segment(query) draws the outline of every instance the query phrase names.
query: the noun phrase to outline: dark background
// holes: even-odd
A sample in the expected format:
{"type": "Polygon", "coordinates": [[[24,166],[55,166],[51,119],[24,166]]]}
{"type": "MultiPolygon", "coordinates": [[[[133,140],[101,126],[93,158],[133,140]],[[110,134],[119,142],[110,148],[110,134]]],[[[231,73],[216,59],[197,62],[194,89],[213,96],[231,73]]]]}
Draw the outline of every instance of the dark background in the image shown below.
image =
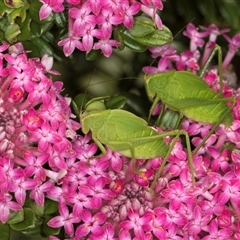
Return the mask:
{"type": "MultiPolygon", "coordinates": [[[[134,92],[144,91],[142,78],[143,74],[141,70],[143,66],[151,65],[152,60],[148,51],[141,53],[135,53],[126,48],[122,51],[115,50],[111,57],[107,58],[102,57],[94,61],[87,61],[85,58],[85,53],[81,53],[80,51],[76,51],[71,58],[66,58],[55,64],[55,68],[61,72],[61,76],[56,77],[64,82],[65,89],[64,93],[72,97],[79,93],[84,93],[90,80],[90,85],[94,84],[94,86],[86,90],[93,96],[113,95],[120,92],[133,90],[134,92]],[[129,77],[138,77],[139,80],[133,79],[129,79],[129,77]]],[[[163,0],[164,8],[160,15],[163,23],[172,31],[174,37],[174,46],[178,49],[179,53],[189,47],[189,39],[183,36],[182,32],[188,23],[191,22],[196,26],[207,26],[213,23],[220,28],[232,28],[228,35],[233,36],[240,31],[240,19],[239,14],[240,4],[240,0],[163,0]]],[[[223,55],[225,54],[228,48],[228,43],[221,35],[217,40],[218,44],[222,47],[223,55]]],[[[237,73],[240,77],[239,58],[239,54],[233,59],[233,64],[238,72],[237,73]]]]}

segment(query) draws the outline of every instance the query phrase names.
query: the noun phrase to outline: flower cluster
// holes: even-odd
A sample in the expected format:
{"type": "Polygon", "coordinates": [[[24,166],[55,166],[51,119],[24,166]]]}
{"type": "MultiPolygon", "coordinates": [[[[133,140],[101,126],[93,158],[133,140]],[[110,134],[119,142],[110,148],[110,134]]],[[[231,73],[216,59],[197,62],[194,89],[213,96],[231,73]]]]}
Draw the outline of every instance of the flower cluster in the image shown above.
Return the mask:
{"type": "Polygon", "coordinates": [[[74,117],[69,106],[70,102],[70,98],[65,98],[60,95],[62,88],[62,82],[53,82],[47,74],[59,74],[51,69],[54,59],[45,55],[42,59],[34,58],[28,58],[21,44],[10,46],[7,43],[0,46],[0,143],[0,204],[2,211],[0,217],[1,223],[6,223],[9,217],[10,210],[19,210],[24,205],[28,191],[30,197],[40,206],[44,206],[45,196],[45,192],[49,191],[66,173],[67,166],[66,159],[72,157],[76,154],[73,150],[71,141],[75,138],[76,130],[81,126],[70,118],[74,117]]]}
{"type": "MultiPolygon", "coordinates": [[[[224,79],[223,95],[227,97],[236,96],[236,103],[232,110],[234,120],[230,128],[221,124],[193,157],[196,182],[193,186],[187,158],[186,150],[180,140],[176,143],[169,159],[153,189],[154,193],[149,192],[149,187],[163,159],[138,160],[139,174],[133,172],[132,160],[108,149],[105,157],[93,158],[98,150],[97,145],[91,141],[91,134],[83,136],[75,132],[81,126],[71,118],[75,117],[71,112],[69,98],[61,96],[62,82],[53,82],[49,74],[58,74],[52,69],[52,58],[45,55],[42,59],[28,57],[21,44],[14,45],[2,44],[0,48],[0,203],[1,210],[0,223],[6,223],[11,213],[20,210],[30,196],[39,206],[43,206],[47,197],[58,202],[58,212],[47,223],[50,228],[63,228],[65,232],[50,236],[50,240],[65,239],[88,239],[92,240],[99,239],[183,239],[202,240],[217,239],[224,240],[240,238],[240,181],[239,177],[240,161],[240,115],[239,111],[240,99],[239,89],[233,89],[228,86],[229,74],[225,72],[224,79]]],[[[133,23],[132,16],[140,10],[152,16],[159,28],[161,25],[160,19],[156,17],[156,9],[162,9],[161,1],[131,1],[90,1],[68,0],[69,10],[69,36],[58,44],[64,46],[64,52],[68,57],[76,47],[84,51],[101,48],[106,57],[111,53],[111,46],[119,45],[111,38],[113,26],[122,24],[129,29],[133,23]],[[102,47],[103,42],[109,44],[102,47]]],[[[171,46],[150,49],[153,57],[161,57],[157,68],[151,67],[144,67],[145,73],[154,73],[172,70],[191,70],[195,74],[206,61],[215,44],[217,36],[222,34],[229,43],[229,50],[223,62],[223,69],[227,70],[233,56],[240,46],[240,34],[235,35],[232,39],[225,34],[228,30],[218,30],[214,24],[200,32],[190,23],[184,34],[191,39],[190,49],[179,55],[171,46]],[[209,36],[200,64],[200,48],[204,46],[205,36],[209,36]]],[[[194,146],[198,145],[209,132],[213,125],[200,123],[187,119],[181,125],[188,133],[194,146]]],[[[40,12],[41,19],[46,18],[52,11],[59,12],[64,10],[63,1],[42,0],[43,5],[40,12]]],[[[207,70],[204,77],[212,89],[219,90],[219,74],[215,67],[207,70]]],[[[171,139],[166,137],[166,143],[170,144],[171,139]]]]}
{"type": "MultiPolygon", "coordinates": [[[[65,239],[88,239],[92,240],[99,239],[171,239],[196,240],[201,239],[205,240],[216,239],[227,240],[240,238],[240,185],[239,172],[240,160],[239,143],[240,123],[239,106],[240,100],[239,89],[232,89],[226,85],[226,79],[223,90],[225,96],[236,96],[236,104],[232,111],[234,118],[231,128],[220,125],[215,133],[211,135],[205,144],[193,157],[196,183],[194,187],[188,165],[186,150],[180,141],[177,142],[160,177],[155,186],[153,196],[148,190],[148,186],[152,181],[157,170],[161,164],[163,158],[157,158],[138,162],[140,174],[133,174],[132,160],[108,149],[107,155],[101,158],[92,159],[97,150],[96,144],[90,142],[91,136],[87,135],[83,137],[79,136],[73,144],[73,148],[76,153],[76,159],[67,159],[68,171],[60,186],[54,186],[46,195],[59,202],[59,215],[51,219],[47,224],[53,228],[63,227],[67,235],[65,239]]],[[[158,49],[151,49],[155,58],[161,54],[158,69],[146,67],[145,70],[154,72],[165,71],[176,68],[181,70],[189,69],[194,72],[199,69],[200,53],[195,46],[204,46],[203,37],[210,36],[208,47],[215,44],[212,34],[220,35],[228,30],[219,31],[213,24],[202,34],[197,32],[196,28],[190,24],[185,33],[193,42],[189,50],[177,56],[175,49],[169,48],[163,52],[158,49]]],[[[207,135],[211,128],[212,124],[202,124],[188,119],[183,122],[182,126],[191,136],[192,144],[196,146],[207,135]]],[[[214,68],[207,71],[205,78],[213,89],[218,89],[219,81],[218,71],[214,68]]],[[[231,39],[225,35],[225,37],[229,42],[229,51],[235,51],[240,45],[238,34],[231,39]]],[[[60,239],[55,236],[50,236],[51,240],[60,239]]],[[[204,51],[203,57],[206,57],[208,49],[204,51]]],[[[227,54],[224,62],[230,61],[227,54]]]]}
{"type": "MultiPolygon", "coordinates": [[[[160,18],[156,12],[163,9],[162,1],[152,1],[140,0],[142,2],[125,0],[117,1],[106,0],[102,1],[98,0],[87,0],[83,1],[77,0],[67,0],[66,3],[68,7],[68,32],[67,37],[59,41],[58,45],[63,47],[64,55],[68,56],[72,54],[75,48],[88,53],[93,49],[96,50],[101,49],[105,57],[109,57],[112,52],[112,47],[119,47],[120,43],[112,38],[114,27],[121,25],[129,29],[133,27],[134,21],[134,16],[140,11],[150,16],[160,30],[162,27],[162,23],[160,18]]],[[[62,12],[64,9],[63,0],[40,0],[43,4],[40,10],[39,15],[41,20],[47,18],[52,12],[62,12]]]]}

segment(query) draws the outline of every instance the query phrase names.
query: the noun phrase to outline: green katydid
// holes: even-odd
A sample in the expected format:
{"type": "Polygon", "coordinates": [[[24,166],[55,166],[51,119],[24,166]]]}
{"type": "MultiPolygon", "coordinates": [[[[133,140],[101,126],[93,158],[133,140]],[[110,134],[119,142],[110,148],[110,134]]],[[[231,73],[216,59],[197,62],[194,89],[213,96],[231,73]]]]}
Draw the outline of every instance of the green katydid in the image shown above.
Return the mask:
{"type": "MultiPolygon", "coordinates": [[[[149,115],[149,119],[153,110],[158,102],[161,101],[163,105],[168,106],[171,110],[179,112],[183,116],[196,121],[212,124],[214,125],[210,132],[204,137],[200,145],[196,147],[192,153],[193,155],[202,147],[209,137],[216,129],[220,123],[222,123],[229,127],[232,123],[233,119],[231,111],[235,103],[235,97],[223,98],[222,95],[212,90],[205,81],[201,79],[204,73],[215,53],[218,51],[219,70],[220,82],[220,92],[222,92],[222,69],[221,65],[222,61],[222,55],[220,46],[216,46],[213,50],[208,60],[202,70],[199,76],[187,71],[175,71],[175,70],[163,73],[148,75],[145,79],[145,85],[148,96],[154,100],[149,115]],[[230,107],[226,103],[230,101],[232,103],[230,107]]],[[[161,117],[160,113],[159,119],[161,117]]]]}
{"type": "Polygon", "coordinates": [[[193,181],[194,183],[194,173],[192,159],[192,154],[194,155],[206,141],[221,122],[229,126],[232,122],[231,110],[235,102],[235,97],[228,98],[224,98],[219,94],[210,89],[206,82],[201,79],[203,74],[216,51],[218,50],[219,58],[219,65],[220,83],[222,79],[221,66],[221,49],[217,46],[213,51],[208,61],[204,67],[199,77],[187,71],[173,71],[165,73],[155,74],[145,77],[145,84],[149,97],[155,99],[150,110],[150,115],[156,105],[160,100],[171,109],[179,112],[183,115],[197,121],[215,124],[207,136],[203,139],[201,144],[191,153],[190,142],[188,134],[183,130],[174,130],[169,132],[159,133],[147,125],[147,122],[133,114],[123,110],[106,110],[104,104],[101,102],[102,98],[97,98],[92,100],[87,103],[85,112],[80,114],[82,129],[84,133],[92,132],[92,137],[102,152],[101,156],[107,153],[103,145],[104,144],[112,150],[118,152],[133,159],[133,166],[136,166],[135,158],[148,159],[155,157],[164,157],[163,162],[158,171],[151,186],[152,190],[174,146],[180,135],[185,135],[188,154],[188,159],[193,181]],[[163,139],[165,136],[175,136],[170,146],[167,146],[163,139]],[[225,102],[232,101],[232,106],[229,108],[225,102]]]}
{"type": "Polygon", "coordinates": [[[85,111],[80,113],[80,120],[83,133],[86,134],[91,131],[92,135],[92,138],[102,152],[103,153],[95,157],[100,157],[106,154],[106,148],[102,145],[105,145],[112,150],[120,153],[125,156],[132,158],[133,162],[133,170],[136,166],[136,159],[147,159],[159,157],[164,157],[163,161],[150,187],[151,191],[154,188],[155,184],[159,177],[164,166],[170,155],[172,150],[180,135],[184,135],[186,139],[188,154],[188,159],[193,183],[195,182],[194,175],[191,151],[190,148],[190,141],[187,133],[183,130],[172,130],[174,131],[160,133],[148,126],[146,121],[139,117],[127,111],[120,109],[106,109],[104,103],[101,101],[106,97],[101,97],[90,100],[85,107],[85,111]],[[166,144],[163,138],[167,136],[175,136],[170,146],[166,144]]]}

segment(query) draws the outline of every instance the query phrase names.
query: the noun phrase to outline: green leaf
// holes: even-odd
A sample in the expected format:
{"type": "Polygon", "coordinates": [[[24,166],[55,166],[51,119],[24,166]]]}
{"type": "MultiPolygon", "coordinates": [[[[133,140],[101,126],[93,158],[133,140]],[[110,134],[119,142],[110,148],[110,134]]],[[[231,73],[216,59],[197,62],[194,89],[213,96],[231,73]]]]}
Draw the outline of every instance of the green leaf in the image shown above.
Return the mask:
{"type": "Polygon", "coordinates": [[[34,202],[32,202],[30,206],[32,210],[33,210],[36,215],[41,216],[44,214],[44,205],[43,207],[38,205],[34,202]]]}
{"type": "Polygon", "coordinates": [[[24,220],[18,223],[14,224],[10,224],[10,227],[15,230],[18,231],[26,230],[26,229],[35,227],[35,215],[33,211],[29,208],[24,208],[24,220]]]}
{"type": "MultiPolygon", "coordinates": [[[[49,30],[52,28],[53,24],[53,22],[48,22],[44,24],[40,24],[34,21],[32,21],[30,25],[31,30],[32,34],[34,37],[38,37],[42,36],[42,38],[44,37],[45,40],[45,36],[43,36],[43,33],[45,33],[47,35],[51,35],[53,34],[48,31],[49,30]]],[[[52,37],[51,42],[53,42],[53,38],[52,37]]],[[[49,40],[48,42],[50,42],[49,40]]]]}
{"type": "Polygon", "coordinates": [[[91,98],[85,94],[79,94],[75,97],[74,98],[72,102],[72,104],[75,114],[76,112],[76,114],[78,117],[80,113],[80,109],[84,107],[82,106],[85,106],[88,101],[90,101],[91,98]]]}
{"type": "Polygon", "coordinates": [[[37,38],[33,38],[32,41],[38,48],[40,52],[41,56],[45,54],[50,55],[48,56],[53,56],[53,50],[49,44],[48,42],[43,39],[39,37],[35,37],[37,38]]]}
{"type": "Polygon", "coordinates": [[[105,104],[107,109],[119,109],[123,108],[127,101],[127,98],[125,96],[119,95],[118,96],[114,96],[114,97],[107,101],[106,102],[105,104]]]}
{"type": "Polygon", "coordinates": [[[2,42],[5,38],[3,31],[0,30],[0,39],[2,42]]]}
{"type": "Polygon", "coordinates": [[[44,209],[44,214],[53,214],[57,212],[58,212],[58,202],[54,201],[50,199],[46,198],[45,200],[44,209]]]}
{"type": "Polygon", "coordinates": [[[39,11],[41,7],[43,4],[39,1],[35,1],[37,0],[33,1],[32,1],[29,9],[29,13],[32,19],[36,22],[40,24],[45,24],[46,22],[50,22],[54,21],[54,18],[52,13],[48,18],[41,21],[39,17],[39,11]]]}
{"type": "Polygon", "coordinates": [[[67,24],[67,20],[65,14],[62,12],[58,13],[54,13],[53,16],[54,14],[54,19],[57,26],[62,28],[67,24]]]}
{"type": "Polygon", "coordinates": [[[0,13],[1,17],[5,14],[3,13],[8,13],[12,11],[12,9],[8,7],[4,4],[4,1],[0,1],[0,13]]]}
{"type": "Polygon", "coordinates": [[[31,20],[29,14],[23,23],[20,22],[19,24],[21,31],[21,32],[18,36],[17,38],[19,42],[25,41],[29,39],[30,39],[31,34],[30,25],[31,20]]]}
{"type": "Polygon", "coordinates": [[[22,43],[24,47],[25,50],[29,50],[31,52],[28,52],[28,56],[31,57],[40,57],[40,51],[39,49],[33,42],[29,41],[23,41],[22,43]]]}
{"type": "Polygon", "coordinates": [[[43,4],[39,1],[33,1],[30,6],[29,11],[29,13],[31,17],[35,22],[40,23],[41,23],[39,16],[39,11],[42,5],[43,4]]]}
{"type": "Polygon", "coordinates": [[[120,29],[120,27],[115,27],[113,33],[114,39],[119,42],[120,42],[121,45],[118,47],[118,51],[119,49],[120,51],[124,49],[125,47],[125,45],[122,32],[120,29]]]}
{"type": "Polygon", "coordinates": [[[122,33],[122,34],[124,42],[125,45],[132,50],[138,52],[143,52],[147,50],[147,46],[146,46],[142,44],[137,41],[136,40],[130,33],[128,30],[127,30],[122,33]]]}
{"type": "Polygon", "coordinates": [[[1,240],[9,240],[10,238],[10,229],[8,224],[4,224],[0,223],[0,228],[1,240]]]}
{"type": "MultiPolygon", "coordinates": [[[[31,228],[21,231],[22,233],[28,236],[33,236],[35,237],[41,234],[42,232],[41,226],[38,226],[31,228]]],[[[38,239],[37,237],[36,239],[38,239]]]]}
{"type": "Polygon", "coordinates": [[[94,61],[95,60],[101,55],[101,51],[99,50],[91,50],[90,52],[86,54],[86,60],[90,61],[94,61]]]}
{"type": "Polygon", "coordinates": [[[32,199],[28,197],[25,202],[24,204],[24,208],[25,207],[32,209],[36,215],[41,216],[44,214],[44,206],[40,206],[36,204],[36,202],[32,199]]]}
{"type": "MultiPolygon", "coordinates": [[[[54,22],[52,21],[50,22],[45,22],[45,23],[41,25],[41,31],[42,29],[41,33],[44,34],[42,33],[49,35],[50,35],[50,32],[47,30],[50,30],[54,24],[54,22]]],[[[57,37],[55,36],[54,36],[55,38],[57,37]]]]}
{"type": "Polygon", "coordinates": [[[31,21],[30,25],[31,31],[33,36],[37,37],[41,36],[42,32],[42,26],[38,23],[34,21],[31,21]]]}
{"type": "Polygon", "coordinates": [[[21,31],[20,32],[20,27],[16,24],[15,23],[10,25],[6,28],[5,33],[5,38],[6,38],[8,42],[12,43],[12,42],[16,41],[16,38],[21,31]]]}
{"type": "Polygon", "coordinates": [[[15,19],[18,17],[20,17],[22,10],[23,9],[18,8],[20,9],[13,10],[9,15],[9,20],[12,22],[14,22],[14,18],[15,19]]]}
{"type": "Polygon", "coordinates": [[[24,217],[24,212],[22,208],[21,210],[20,210],[16,212],[11,212],[10,215],[9,219],[7,223],[10,224],[15,224],[20,222],[23,221],[24,217]]]}
{"type": "Polygon", "coordinates": [[[162,30],[157,29],[153,32],[150,34],[146,35],[143,37],[139,37],[135,38],[136,40],[137,41],[142,44],[148,46],[161,46],[171,42],[173,38],[171,31],[165,26],[163,26],[162,30]]]}
{"type": "Polygon", "coordinates": [[[134,37],[136,38],[139,37],[143,37],[155,31],[156,27],[154,22],[149,17],[145,16],[139,16],[134,19],[134,24],[133,28],[129,29],[130,34],[134,37]]]}
{"type": "Polygon", "coordinates": [[[75,101],[72,100],[71,103],[73,110],[74,114],[77,116],[81,115],[80,114],[80,111],[75,101]]]}

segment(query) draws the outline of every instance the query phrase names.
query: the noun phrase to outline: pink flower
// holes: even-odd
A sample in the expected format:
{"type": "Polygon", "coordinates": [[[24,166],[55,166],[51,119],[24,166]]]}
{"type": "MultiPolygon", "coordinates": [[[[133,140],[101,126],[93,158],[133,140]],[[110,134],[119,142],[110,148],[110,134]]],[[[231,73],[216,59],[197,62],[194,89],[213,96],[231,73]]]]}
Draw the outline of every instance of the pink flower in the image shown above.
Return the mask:
{"type": "Polygon", "coordinates": [[[84,223],[79,226],[76,230],[75,235],[76,237],[81,238],[85,236],[89,233],[91,232],[94,234],[102,233],[102,229],[101,225],[105,222],[106,218],[105,214],[101,213],[102,212],[96,213],[93,217],[92,215],[89,211],[85,210],[83,210],[81,214],[81,218],[84,223]]]}
{"type": "Polygon", "coordinates": [[[212,240],[217,239],[222,240],[231,239],[232,231],[230,228],[227,228],[219,229],[216,219],[215,219],[211,221],[211,222],[208,226],[208,233],[210,234],[202,238],[202,240],[212,240]]]}
{"type": "Polygon", "coordinates": [[[40,20],[42,20],[48,17],[52,12],[52,11],[57,12],[62,12],[64,10],[63,1],[64,0],[41,0],[39,1],[43,3],[43,4],[41,8],[40,7],[39,16],[40,20]]]}
{"type": "Polygon", "coordinates": [[[1,192],[0,195],[0,207],[1,211],[0,218],[1,223],[4,224],[6,223],[9,217],[10,211],[10,210],[17,211],[21,209],[21,205],[20,205],[14,201],[10,201],[12,200],[12,196],[10,194],[1,192]]]}
{"type": "Polygon", "coordinates": [[[117,25],[121,24],[123,20],[122,19],[121,17],[116,15],[113,11],[109,11],[109,9],[104,9],[106,8],[102,9],[101,14],[97,15],[96,18],[96,23],[101,26],[101,31],[103,34],[105,38],[110,38],[112,34],[112,27],[113,25],[117,25]]]}
{"type": "Polygon", "coordinates": [[[67,158],[73,157],[74,153],[70,154],[71,142],[76,135],[76,130],[80,126],[77,122],[73,123],[69,118],[73,117],[69,105],[69,99],[59,96],[63,86],[57,82],[53,83],[48,74],[57,72],[51,70],[52,63],[50,58],[46,56],[41,60],[36,58],[28,58],[21,44],[17,44],[13,46],[3,45],[0,48],[7,53],[1,53],[0,69],[5,70],[6,75],[1,76],[0,89],[0,102],[1,122],[0,145],[0,170],[1,174],[0,185],[0,191],[2,194],[2,207],[4,212],[1,221],[7,221],[9,209],[16,211],[20,209],[20,205],[24,205],[29,192],[31,191],[30,196],[34,199],[37,204],[43,206],[48,191],[53,187],[56,182],[50,180],[61,178],[64,174],[50,178],[50,172],[59,173],[64,165],[67,158]],[[54,160],[54,156],[46,152],[57,152],[62,158],[62,164],[51,164],[54,160]],[[55,119],[49,113],[54,112],[55,119]],[[64,149],[64,157],[62,154],[62,149],[64,149]],[[16,197],[12,202],[12,196],[16,197]],[[61,149],[59,146],[61,141],[61,149]]]}
{"type": "Polygon", "coordinates": [[[35,201],[38,205],[43,207],[44,206],[45,198],[45,192],[47,192],[53,187],[54,183],[51,181],[46,182],[43,184],[39,181],[37,185],[32,190],[30,194],[30,198],[34,199],[35,201]]]}
{"type": "Polygon", "coordinates": [[[134,21],[133,16],[138,13],[141,7],[141,4],[137,2],[135,2],[130,6],[127,4],[123,4],[120,9],[116,12],[117,16],[122,18],[124,20],[122,21],[125,27],[129,29],[133,27],[134,21]]]}
{"type": "Polygon", "coordinates": [[[204,215],[203,215],[200,207],[198,206],[196,206],[193,211],[193,217],[192,219],[185,227],[191,236],[195,237],[201,230],[204,230],[204,228],[209,222],[211,218],[211,215],[208,213],[207,213],[204,215]]]}
{"type": "Polygon", "coordinates": [[[228,36],[224,34],[225,35],[223,35],[225,39],[229,42],[229,50],[224,60],[222,65],[223,69],[225,69],[231,61],[235,54],[238,50],[240,47],[240,34],[236,34],[232,39],[228,36]]]}
{"type": "Polygon", "coordinates": [[[198,46],[201,47],[204,45],[204,41],[205,40],[201,39],[209,35],[209,33],[208,31],[202,32],[198,32],[198,29],[191,23],[190,22],[187,26],[186,30],[182,34],[190,38],[191,41],[190,45],[190,51],[195,52],[198,46]]]}
{"type": "Polygon", "coordinates": [[[138,213],[132,209],[128,212],[128,216],[129,220],[126,220],[120,223],[120,228],[124,228],[122,229],[127,230],[133,229],[135,235],[137,236],[141,236],[143,233],[145,228],[147,228],[150,220],[151,220],[152,216],[152,214],[150,213],[144,213],[146,214],[142,217],[139,216],[139,213],[138,213]]]}
{"type": "Polygon", "coordinates": [[[60,216],[57,216],[53,218],[47,223],[49,227],[56,228],[63,226],[64,226],[65,232],[70,236],[74,234],[74,230],[73,223],[79,223],[81,219],[80,217],[81,215],[81,209],[79,209],[76,207],[73,208],[73,213],[69,213],[68,207],[63,203],[60,203],[59,206],[59,210],[60,216]]]}
{"type": "Polygon", "coordinates": [[[203,66],[205,64],[209,57],[211,52],[216,44],[216,42],[217,36],[218,36],[225,33],[230,31],[231,30],[227,28],[220,30],[218,28],[215,24],[211,24],[206,28],[201,26],[201,29],[206,30],[208,33],[209,31],[209,40],[205,47],[202,59],[201,65],[203,66]]]}
{"type": "Polygon", "coordinates": [[[158,28],[158,29],[162,29],[162,21],[158,14],[157,13],[157,7],[156,9],[153,5],[153,7],[149,7],[145,5],[141,5],[141,11],[150,16],[155,23],[158,28]]]}
{"type": "Polygon", "coordinates": [[[59,47],[60,46],[64,46],[63,49],[65,56],[67,56],[67,57],[71,55],[75,49],[76,48],[80,50],[83,49],[82,44],[80,41],[80,38],[76,36],[71,36],[69,37],[64,39],[58,42],[59,47]]]}
{"type": "Polygon", "coordinates": [[[100,49],[102,50],[104,56],[109,58],[112,53],[112,48],[113,46],[117,47],[120,46],[120,43],[115,40],[104,39],[100,39],[97,43],[94,44],[93,49],[97,50],[100,49]]]}
{"type": "Polygon", "coordinates": [[[88,185],[91,189],[92,191],[91,195],[93,195],[91,202],[93,207],[95,208],[99,208],[102,204],[102,199],[108,200],[112,199],[114,195],[111,190],[107,189],[104,189],[105,183],[106,185],[106,180],[102,177],[97,178],[99,179],[89,178],[88,185]]]}
{"type": "Polygon", "coordinates": [[[106,239],[117,240],[117,238],[114,238],[114,236],[115,234],[113,225],[110,223],[106,223],[102,229],[101,228],[102,232],[101,233],[97,233],[95,236],[94,233],[91,237],[91,240],[106,239]]]}

